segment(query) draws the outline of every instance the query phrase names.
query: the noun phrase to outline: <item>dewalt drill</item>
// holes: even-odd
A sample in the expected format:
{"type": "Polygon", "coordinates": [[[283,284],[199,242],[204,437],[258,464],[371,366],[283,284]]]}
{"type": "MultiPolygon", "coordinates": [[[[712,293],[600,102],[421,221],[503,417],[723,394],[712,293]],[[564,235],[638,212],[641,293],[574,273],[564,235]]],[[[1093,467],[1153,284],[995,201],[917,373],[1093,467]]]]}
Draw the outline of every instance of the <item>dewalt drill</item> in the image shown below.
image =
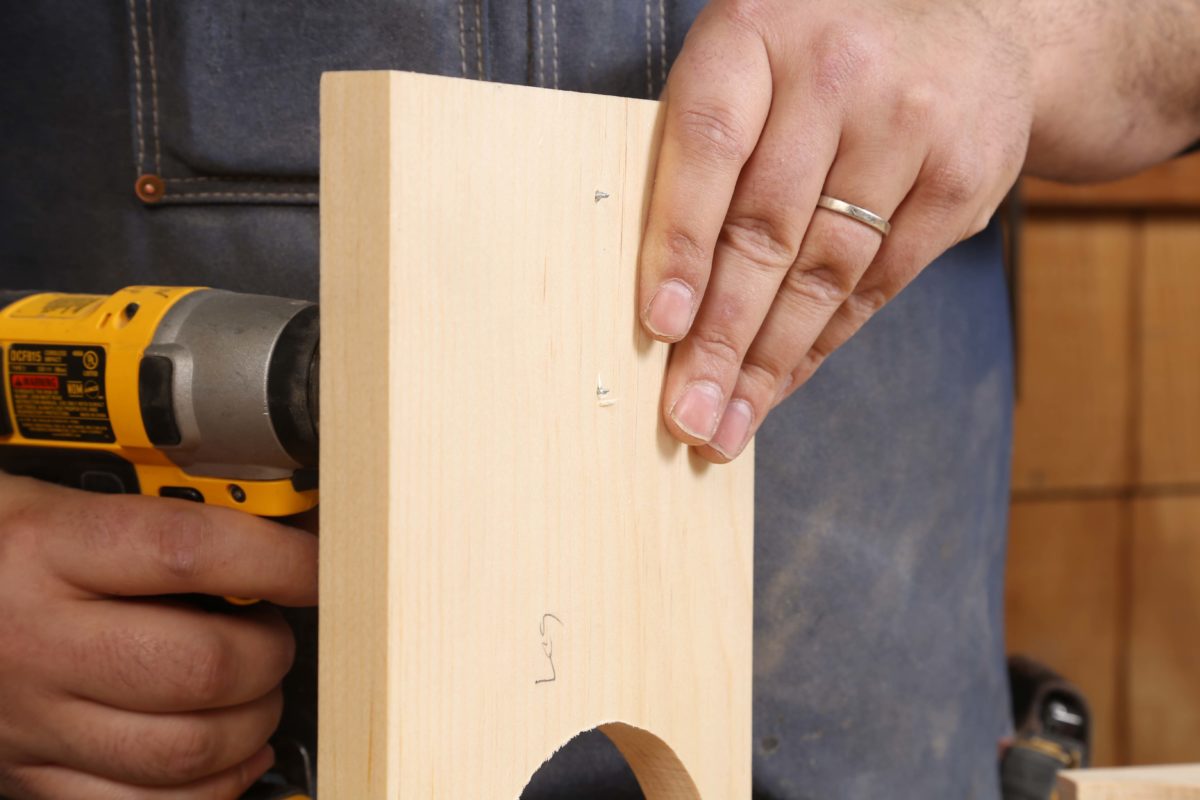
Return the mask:
{"type": "MultiPolygon", "coordinates": [[[[317,306],[307,302],[201,288],[134,286],[108,296],[0,291],[0,358],[3,364],[3,387],[0,391],[0,470],[92,491],[156,495],[228,506],[262,516],[286,516],[311,509],[317,502],[319,330],[317,306]]],[[[292,741],[274,770],[245,796],[247,800],[303,800],[313,791],[309,747],[292,741]]]]}
{"type": "Polygon", "coordinates": [[[108,296],[69,294],[0,292],[0,350],[3,354],[3,390],[0,394],[0,469],[92,491],[157,495],[227,506],[264,516],[284,516],[308,510],[317,504],[319,326],[317,306],[307,302],[201,288],[134,286],[108,296]]]}

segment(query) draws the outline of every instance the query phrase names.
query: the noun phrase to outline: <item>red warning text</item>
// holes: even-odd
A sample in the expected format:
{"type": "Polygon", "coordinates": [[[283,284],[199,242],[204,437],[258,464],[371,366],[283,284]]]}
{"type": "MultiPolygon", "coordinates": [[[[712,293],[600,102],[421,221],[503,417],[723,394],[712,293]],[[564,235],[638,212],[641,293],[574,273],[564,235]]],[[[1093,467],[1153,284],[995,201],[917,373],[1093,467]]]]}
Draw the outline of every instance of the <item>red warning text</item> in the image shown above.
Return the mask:
{"type": "Polygon", "coordinates": [[[17,389],[57,391],[59,388],[59,381],[58,376],[52,375],[40,375],[18,374],[11,376],[13,389],[17,389]]]}

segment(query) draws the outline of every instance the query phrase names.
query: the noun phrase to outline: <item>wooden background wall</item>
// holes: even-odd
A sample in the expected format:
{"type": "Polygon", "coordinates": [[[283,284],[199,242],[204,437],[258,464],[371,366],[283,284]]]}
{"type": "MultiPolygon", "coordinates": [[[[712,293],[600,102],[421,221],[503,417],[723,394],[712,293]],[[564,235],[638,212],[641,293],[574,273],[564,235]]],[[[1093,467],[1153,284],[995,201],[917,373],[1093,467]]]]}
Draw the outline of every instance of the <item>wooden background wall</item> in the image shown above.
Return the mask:
{"type": "Polygon", "coordinates": [[[1083,189],[1026,181],[1018,290],[1018,395],[1007,599],[1009,651],[1029,654],[1060,670],[1088,693],[1096,720],[1095,764],[1200,762],[1200,158],[1190,157],[1121,183],[1083,189]]]}

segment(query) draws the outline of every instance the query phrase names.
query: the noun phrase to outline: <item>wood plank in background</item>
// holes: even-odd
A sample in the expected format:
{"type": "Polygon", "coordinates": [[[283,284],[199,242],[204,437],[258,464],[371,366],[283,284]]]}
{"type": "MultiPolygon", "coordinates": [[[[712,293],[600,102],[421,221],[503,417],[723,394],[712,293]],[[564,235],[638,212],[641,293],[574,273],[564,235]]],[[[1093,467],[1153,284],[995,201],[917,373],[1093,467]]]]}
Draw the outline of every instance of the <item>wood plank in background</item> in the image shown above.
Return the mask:
{"type": "Polygon", "coordinates": [[[1141,410],[1138,441],[1141,485],[1200,483],[1200,214],[1156,218],[1146,223],[1140,342],[1141,352],[1141,410]]]}
{"type": "Polygon", "coordinates": [[[1095,725],[1093,763],[1103,765],[1117,763],[1117,709],[1119,642],[1119,564],[1121,517],[1121,501],[1111,500],[1019,501],[1012,504],[1006,590],[1008,652],[1026,654],[1054,668],[1081,688],[1090,702],[1095,725]]]}
{"type": "Polygon", "coordinates": [[[634,311],[637,261],[656,135],[657,103],[404,73],[326,74],[322,89],[322,415],[320,769],[322,796],[357,800],[515,798],[539,765],[577,732],[599,726],[628,758],[650,800],[740,800],[750,795],[752,604],[753,454],[724,467],[704,463],[666,433],[658,405],[668,348],[643,336],[634,311]]]}
{"type": "Polygon", "coordinates": [[[1063,208],[1127,208],[1141,211],[1150,208],[1200,208],[1200,154],[1165,163],[1130,178],[1101,184],[1085,185],[1070,185],[1035,179],[1023,179],[1022,184],[1022,199],[1028,206],[1036,208],[1056,207],[1063,208]]]}
{"type": "Polygon", "coordinates": [[[1131,764],[1200,761],[1200,497],[1143,498],[1136,501],[1133,546],[1131,639],[1129,658],[1131,764]]]}
{"type": "Polygon", "coordinates": [[[1130,342],[1133,305],[1130,290],[1133,275],[1135,235],[1130,225],[1119,218],[1050,217],[1027,221],[1022,232],[1022,268],[1019,289],[1019,395],[1015,415],[1013,489],[1112,488],[1129,483],[1129,418],[1130,342]]]}

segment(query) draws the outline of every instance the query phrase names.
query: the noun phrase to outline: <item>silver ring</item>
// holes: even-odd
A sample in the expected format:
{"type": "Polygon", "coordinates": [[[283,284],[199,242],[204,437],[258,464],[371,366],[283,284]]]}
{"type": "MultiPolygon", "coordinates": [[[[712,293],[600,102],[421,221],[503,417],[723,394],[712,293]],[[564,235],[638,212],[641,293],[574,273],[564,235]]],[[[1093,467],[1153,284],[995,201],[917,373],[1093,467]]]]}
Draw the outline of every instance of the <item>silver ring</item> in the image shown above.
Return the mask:
{"type": "Polygon", "coordinates": [[[822,194],[819,198],[817,203],[819,207],[847,216],[874,229],[884,236],[887,236],[891,229],[891,224],[884,218],[862,207],[822,194]]]}

